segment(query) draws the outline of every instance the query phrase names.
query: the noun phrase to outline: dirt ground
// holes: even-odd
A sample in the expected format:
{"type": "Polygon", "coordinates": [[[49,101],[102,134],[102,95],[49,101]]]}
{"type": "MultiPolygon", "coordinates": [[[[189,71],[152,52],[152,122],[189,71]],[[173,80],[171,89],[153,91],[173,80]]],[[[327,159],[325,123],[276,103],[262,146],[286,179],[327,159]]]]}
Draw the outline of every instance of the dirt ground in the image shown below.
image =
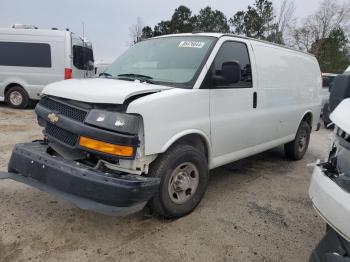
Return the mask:
{"type": "MultiPolygon", "coordinates": [[[[323,159],[328,146],[328,130],[323,129],[312,134],[310,147],[304,159],[297,162],[292,162],[285,159],[282,146],[250,158],[212,171],[208,190],[203,200],[195,211],[186,217],[176,220],[167,220],[149,216],[144,212],[123,218],[110,217],[80,210],[68,203],[32,188],[12,181],[4,180],[0,181],[0,261],[181,261],[307,261],[311,251],[320,239],[325,229],[325,224],[313,209],[308,196],[308,189],[312,169],[305,166],[319,158],[323,159]]],[[[41,130],[37,125],[33,110],[16,111],[0,104],[0,170],[5,170],[12,148],[15,143],[33,140],[41,137],[41,130]]]]}

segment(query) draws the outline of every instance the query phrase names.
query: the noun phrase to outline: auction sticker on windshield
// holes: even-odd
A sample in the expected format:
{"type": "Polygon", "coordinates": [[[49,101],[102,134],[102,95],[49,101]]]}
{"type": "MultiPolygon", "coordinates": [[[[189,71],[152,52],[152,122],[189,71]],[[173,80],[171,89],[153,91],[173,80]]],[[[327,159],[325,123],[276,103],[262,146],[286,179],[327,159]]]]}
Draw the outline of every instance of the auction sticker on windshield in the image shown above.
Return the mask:
{"type": "Polygon", "coordinates": [[[203,47],[205,44],[205,42],[191,41],[182,41],[179,43],[179,47],[186,48],[203,48],[203,47]]]}

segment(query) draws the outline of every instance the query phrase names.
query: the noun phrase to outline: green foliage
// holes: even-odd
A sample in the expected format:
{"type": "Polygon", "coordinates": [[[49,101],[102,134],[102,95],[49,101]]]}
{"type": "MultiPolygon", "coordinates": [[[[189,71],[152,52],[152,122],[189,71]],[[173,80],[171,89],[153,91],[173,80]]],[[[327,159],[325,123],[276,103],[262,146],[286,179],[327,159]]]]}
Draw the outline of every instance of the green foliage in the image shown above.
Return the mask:
{"type": "Polygon", "coordinates": [[[142,40],[153,36],[157,36],[161,35],[179,33],[189,33],[198,30],[208,32],[217,32],[228,33],[230,29],[228,22],[225,16],[221,11],[217,10],[212,10],[209,6],[204,8],[200,10],[198,15],[192,15],[191,10],[187,7],[182,5],[176,8],[170,20],[162,21],[155,26],[153,30],[148,26],[144,27],[142,31],[142,40]]]}
{"type": "Polygon", "coordinates": [[[347,45],[349,42],[345,34],[343,29],[338,27],[332,30],[328,38],[317,40],[313,43],[310,52],[314,54],[318,60],[321,68],[321,72],[343,73],[344,69],[350,64],[350,56],[348,48],[347,50],[347,45]]]}
{"type": "MultiPolygon", "coordinates": [[[[256,0],[252,6],[248,6],[246,10],[237,11],[228,21],[223,13],[208,6],[200,10],[197,15],[193,15],[191,10],[187,7],[182,5],[175,9],[171,19],[159,22],[153,29],[149,26],[143,27],[140,40],[161,35],[177,33],[186,33],[196,31],[229,33],[231,24],[234,33],[245,35],[249,37],[261,39],[280,44],[284,44],[284,33],[286,28],[290,25],[289,22],[293,19],[294,5],[288,4],[288,0],[284,0],[277,20],[274,14],[273,4],[271,0],[256,0]]],[[[294,28],[290,36],[296,44],[292,44],[300,49],[309,51],[315,55],[319,61],[322,71],[327,72],[341,73],[350,63],[350,54],[348,44],[344,27],[350,5],[338,6],[334,0],[323,0],[314,15],[308,18],[303,26],[299,28],[294,28]],[[325,34],[329,28],[336,28],[329,33],[325,34]]]]}
{"type": "MultiPolygon", "coordinates": [[[[169,34],[171,33],[170,26],[170,21],[160,21],[154,28],[153,35],[156,36],[162,35],[169,34]]],[[[145,39],[148,37],[144,36],[143,35],[143,39],[145,39]]]]}
{"type": "Polygon", "coordinates": [[[195,29],[200,31],[209,32],[215,32],[228,33],[230,30],[230,26],[229,28],[228,22],[225,16],[221,11],[217,10],[212,10],[211,7],[207,6],[199,11],[199,13],[195,18],[195,29]]]}
{"type": "Polygon", "coordinates": [[[154,34],[151,27],[147,26],[146,26],[144,27],[143,27],[142,31],[142,35],[144,39],[146,38],[150,38],[154,36],[154,34]]]}
{"type": "Polygon", "coordinates": [[[192,16],[192,13],[190,9],[185,6],[181,5],[183,6],[180,6],[176,9],[175,10],[170,21],[170,32],[173,33],[188,33],[193,31],[193,27],[194,19],[192,16]]]}
{"type": "Polygon", "coordinates": [[[234,30],[233,32],[237,34],[245,34],[246,36],[261,39],[274,39],[277,34],[273,37],[269,36],[272,34],[273,30],[276,31],[277,26],[273,22],[274,18],[273,11],[273,2],[266,0],[256,0],[253,6],[248,6],[247,11],[240,11],[236,12],[234,16],[229,20],[230,24],[233,26],[234,30]]]}

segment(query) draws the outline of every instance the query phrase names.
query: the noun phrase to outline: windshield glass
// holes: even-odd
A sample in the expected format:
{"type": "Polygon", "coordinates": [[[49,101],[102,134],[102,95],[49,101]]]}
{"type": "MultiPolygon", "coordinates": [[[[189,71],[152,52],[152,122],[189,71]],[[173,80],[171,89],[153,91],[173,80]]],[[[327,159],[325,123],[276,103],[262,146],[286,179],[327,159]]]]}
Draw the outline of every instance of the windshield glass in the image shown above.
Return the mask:
{"type": "Polygon", "coordinates": [[[176,36],[170,37],[159,38],[143,41],[133,46],[118,58],[114,62],[104,73],[104,77],[122,78],[126,78],[143,80],[147,80],[153,83],[169,84],[182,87],[190,86],[191,81],[195,78],[197,72],[200,68],[202,62],[215,39],[214,37],[191,36],[176,36]]]}

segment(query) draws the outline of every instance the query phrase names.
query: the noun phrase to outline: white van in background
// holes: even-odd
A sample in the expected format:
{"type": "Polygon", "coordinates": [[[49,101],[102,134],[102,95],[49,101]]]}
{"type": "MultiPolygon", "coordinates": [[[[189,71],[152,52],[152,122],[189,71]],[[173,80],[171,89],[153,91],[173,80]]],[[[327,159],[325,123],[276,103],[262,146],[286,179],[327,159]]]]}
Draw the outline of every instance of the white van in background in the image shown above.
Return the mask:
{"type": "Polygon", "coordinates": [[[37,29],[37,27],[25,25],[14,25],[12,28],[0,29],[0,96],[1,100],[5,100],[9,105],[15,108],[25,108],[30,104],[31,100],[38,100],[43,87],[50,83],[66,79],[75,78],[86,78],[94,75],[93,54],[91,43],[89,43],[80,37],[67,30],[63,31],[55,29],[37,29]]]}

